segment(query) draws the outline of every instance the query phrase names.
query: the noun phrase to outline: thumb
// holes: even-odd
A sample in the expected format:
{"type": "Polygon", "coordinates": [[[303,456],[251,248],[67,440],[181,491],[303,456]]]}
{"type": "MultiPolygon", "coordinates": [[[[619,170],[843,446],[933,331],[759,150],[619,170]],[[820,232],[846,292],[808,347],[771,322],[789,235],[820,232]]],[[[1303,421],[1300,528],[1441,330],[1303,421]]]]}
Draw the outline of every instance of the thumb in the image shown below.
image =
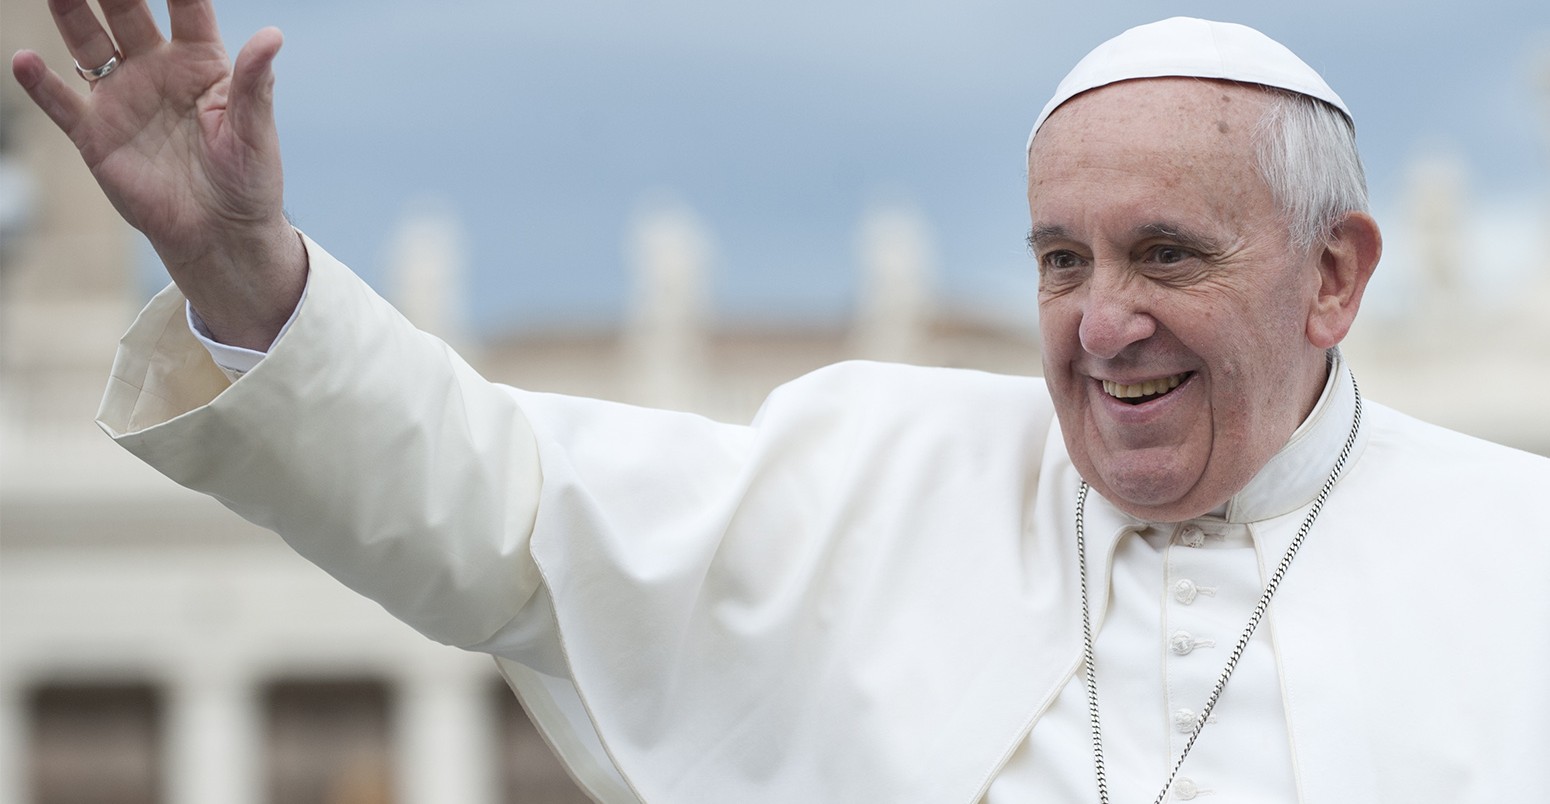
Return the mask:
{"type": "Polygon", "coordinates": [[[242,48],[237,57],[232,76],[228,113],[233,130],[241,140],[255,146],[276,140],[273,100],[274,74],[271,66],[283,43],[283,37],[278,28],[268,27],[257,32],[242,48]]]}

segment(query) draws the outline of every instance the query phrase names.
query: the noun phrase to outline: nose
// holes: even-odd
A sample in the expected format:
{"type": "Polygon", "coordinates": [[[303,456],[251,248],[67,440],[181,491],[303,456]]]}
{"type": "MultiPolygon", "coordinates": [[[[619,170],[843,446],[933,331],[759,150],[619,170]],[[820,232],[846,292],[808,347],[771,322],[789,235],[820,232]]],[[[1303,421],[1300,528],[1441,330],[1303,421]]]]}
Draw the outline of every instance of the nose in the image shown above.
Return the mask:
{"type": "Polygon", "coordinates": [[[1080,342],[1084,351],[1100,359],[1111,359],[1119,356],[1131,345],[1145,340],[1157,332],[1157,322],[1147,311],[1139,279],[1117,275],[1115,271],[1100,270],[1096,270],[1088,283],[1079,331],[1080,342]]]}

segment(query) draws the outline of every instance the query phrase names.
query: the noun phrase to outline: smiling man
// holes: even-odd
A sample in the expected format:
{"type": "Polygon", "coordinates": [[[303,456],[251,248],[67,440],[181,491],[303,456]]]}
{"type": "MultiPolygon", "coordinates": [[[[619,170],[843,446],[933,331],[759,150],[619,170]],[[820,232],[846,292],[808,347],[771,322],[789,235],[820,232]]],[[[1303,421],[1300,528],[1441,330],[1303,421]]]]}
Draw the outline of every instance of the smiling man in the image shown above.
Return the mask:
{"type": "MultiPolygon", "coordinates": [[[[1063,103],[1033,137],[1029,163],[1030,245],[1038,260],[1045,372],[1074,463],[1099,492],[1135,515],[1165,522],[1206,514],[1248,483],[1310,413],[1328,377],[1328,354],[1347,333],[1380,251],[1377,227],[1361,208],[1325,211],[1313,242],[1298,242],[1288,221],[1291,213],[1266,183],[1258,154],[1261,142],[1307,102],[1243,84],[1185,78],[1162,78],[1105,85],[1063,103]]],[[[1340,148],[1349,133],[1326,126],[1326,141],[1306,141],[1305,148],[1340,148]]]]}
{"type": "Polygon", "coordinates": [[[207,0],[172,2],[172,40],[163,40],[142,0],[104,0],[105,29],[82,0],[55,0],[53,13],[91,91],[83,98],[27,51],[13,60],[17,79],[79,147],[108,196],[156,247],[177,284],[152,301],[123,341],[99,418],[112,437],[174,480],[212,495],[433,639],[493,655],[554,748],[593,797],[605,802],[1017,802],[1130,800],[1491,802],[1533,800],[1549,788],[1550,542],[1538,533],[1550,462],[1429,426],[1365,400],[1339,350],[1380,252],[1346,106],[1314,71],[1279,44],[1243,26],[1177,18],[1130,30],[1098,48],[1072,70],[1038,119],[1028,146],[1029,243],[1038,263],[1045,380],[864,363],[835,365],[779,388],[748,426],[490,385],[440,342],[418,331],[283,217],[270,70],[281,36],[260,31],[229,66],[207,0]]]}

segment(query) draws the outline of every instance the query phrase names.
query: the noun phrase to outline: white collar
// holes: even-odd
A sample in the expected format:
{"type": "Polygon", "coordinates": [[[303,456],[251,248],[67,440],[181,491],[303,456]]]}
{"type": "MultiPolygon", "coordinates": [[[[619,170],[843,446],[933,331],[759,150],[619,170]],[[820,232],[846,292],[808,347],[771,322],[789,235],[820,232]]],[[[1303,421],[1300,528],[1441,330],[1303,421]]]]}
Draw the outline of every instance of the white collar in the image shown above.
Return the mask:
{"type": "MultiPolygon", "coordinates": [[[[1287,442],[1251,480],[1245,487],[1227,501],[1223,512],[1226,522],[1246,523],[1274,518],[1298,510],[1311,503],[1332,471],[1345,441],[1349,436],[1356,405],[1356,390],[1345,362],[1337,349],[1331,355],[1329,376],[1322,394],[1312,411],[1287,442]]],[[[1367,442],[1368,428],[1362,427],[1344,471],[1349,471],[1367,442]]]]}

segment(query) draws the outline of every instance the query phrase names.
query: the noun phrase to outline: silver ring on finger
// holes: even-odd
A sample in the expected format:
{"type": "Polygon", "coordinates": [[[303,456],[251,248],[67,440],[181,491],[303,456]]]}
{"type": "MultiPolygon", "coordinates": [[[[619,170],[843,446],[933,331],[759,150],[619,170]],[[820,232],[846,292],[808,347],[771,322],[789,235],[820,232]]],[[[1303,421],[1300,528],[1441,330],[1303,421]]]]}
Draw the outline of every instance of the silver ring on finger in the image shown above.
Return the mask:
{"type": "Polygon", "coordinates": [[[75,64],[75,70],[81,77],[89,83],[94,83],[106,77],[119,67],[121,63],[121,53],[115,52],[107,61],[95,68],[83,68],[77,60],[75,64]]]}

